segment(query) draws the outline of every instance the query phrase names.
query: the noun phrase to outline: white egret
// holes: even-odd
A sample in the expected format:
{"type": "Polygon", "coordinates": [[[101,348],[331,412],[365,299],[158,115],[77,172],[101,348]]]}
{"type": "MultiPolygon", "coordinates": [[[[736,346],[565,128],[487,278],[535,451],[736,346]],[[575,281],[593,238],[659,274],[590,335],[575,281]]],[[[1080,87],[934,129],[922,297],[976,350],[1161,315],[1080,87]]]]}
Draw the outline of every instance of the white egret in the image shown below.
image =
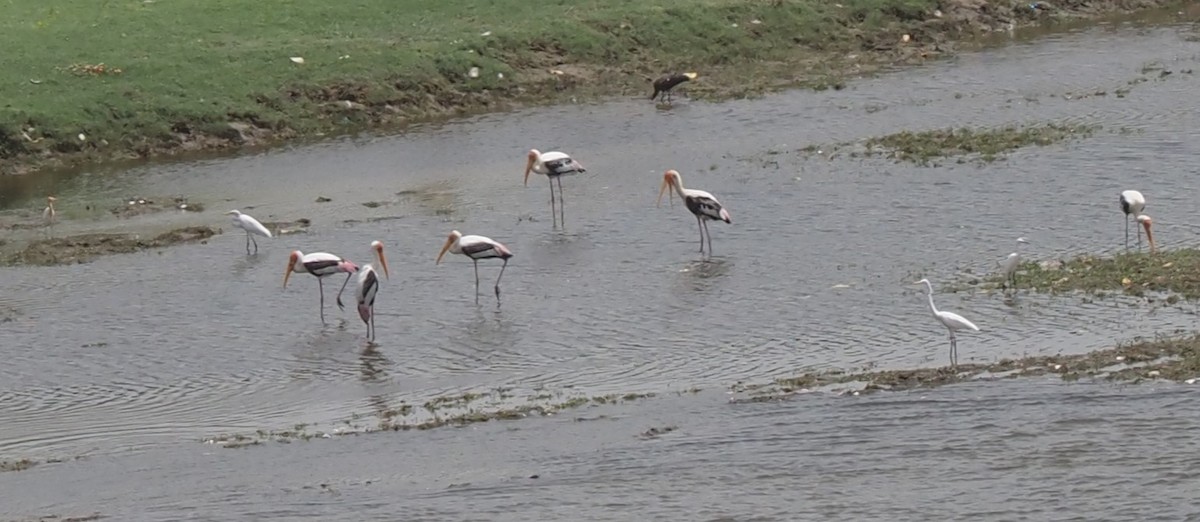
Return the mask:
{"type": "Polygon", "coordinates": [[[912,284],[925,284],[928,291],[928,306],[930,311],[939,322],[948,329],[950,341],[950,353],[951,367],[957,367],[957,346],[955,332],[959,330],[968,330],[979,331],[978,327],[970,321],[959,315],[951,312],[943,311],[939,311],[936,307],[933,301],[933,289],[929,279],[923,279],[912,284]]]}

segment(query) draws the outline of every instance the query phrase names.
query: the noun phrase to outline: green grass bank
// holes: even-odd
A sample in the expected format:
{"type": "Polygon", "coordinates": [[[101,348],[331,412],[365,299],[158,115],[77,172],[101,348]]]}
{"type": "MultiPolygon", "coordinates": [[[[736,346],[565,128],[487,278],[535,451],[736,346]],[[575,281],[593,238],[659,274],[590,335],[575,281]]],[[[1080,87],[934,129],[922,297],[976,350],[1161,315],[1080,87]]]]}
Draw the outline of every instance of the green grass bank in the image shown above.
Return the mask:
{"type": "Polygon", "coordinates": [[[651,80],[668,71],[697,70],[702,76],[685,88],[696,97],[743,96],[786,85],[835,86],[846,76],[871,72],[881,66],[923,60],[946,53],[961,38],[1016,26],[1172,5],[1160,0],[1063,0],[1033,8],[1028,1],[982,0],[565,0],[547,2],[458,0],[278,0],[273,2],[136,0],[4,0],[0,31],[5,65],[0,97],[0,171],[19,174],[45,166],[200,149],[245,146],[298,137],[553,101],[574,97],[636,93],[649,99],[651,80]]]}

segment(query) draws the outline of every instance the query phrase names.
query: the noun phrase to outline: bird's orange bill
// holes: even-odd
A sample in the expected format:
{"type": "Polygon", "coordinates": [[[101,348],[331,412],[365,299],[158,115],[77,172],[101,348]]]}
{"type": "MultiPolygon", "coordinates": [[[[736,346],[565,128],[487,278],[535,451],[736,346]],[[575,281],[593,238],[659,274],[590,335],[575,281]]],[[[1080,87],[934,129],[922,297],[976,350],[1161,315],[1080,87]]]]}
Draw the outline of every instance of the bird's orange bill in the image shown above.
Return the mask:
{"type": "Polygon", "coordinates": [[[456,239],[453,234],[447,238],[447,240],[438,255],[435,265],[440,263],[441,259],[454,243],[456,239]]]}
{"type": "Polygon", "coordinates": [[[690,80],[694,80],[698,75],[697,73],[693,72],[688,72],[683,74],[690,80]]]}
{"type": "Polygon", "coordinates": [[[382,267],[386,277],[390,280],[390,275],[385,256],[383,250],[382,245],[376,246],[376,252],[379,259],[380,264],[382,267]]]}
{"type": "Polygon", "coordinates": [[[669,200],[669,204],[673,207],[673,197],[674,193],[670,188],[670,184],[671,182],[668,177],[664,177],[656,203],[656,207],[661,205],[661,197],[665,191],[667,192],[669,200]]]}
{"type": "Polygon", "coordinates": [[[530,154],[527,160],[527,164],[524,173],[524,184],[527,186],[529,176],[531,172],[536,161],[536,155],[530,154]]]}
{"type": "Polygon", "coordinates": [[[1147,217],[1147,218],[1141,221],[1141,223],[1146,233],[1149,245],[1150,251],[1152,253],[1156,252],[1156,247],[1151,229],[1152,220],[1147,217]]]}
{"type": "Polygon", "coordinates": [[[286,288],[290,275],[293,271],[298,260],[297,256],[291,256],[286,269],[283,283],[283,287],[286,288]]]}

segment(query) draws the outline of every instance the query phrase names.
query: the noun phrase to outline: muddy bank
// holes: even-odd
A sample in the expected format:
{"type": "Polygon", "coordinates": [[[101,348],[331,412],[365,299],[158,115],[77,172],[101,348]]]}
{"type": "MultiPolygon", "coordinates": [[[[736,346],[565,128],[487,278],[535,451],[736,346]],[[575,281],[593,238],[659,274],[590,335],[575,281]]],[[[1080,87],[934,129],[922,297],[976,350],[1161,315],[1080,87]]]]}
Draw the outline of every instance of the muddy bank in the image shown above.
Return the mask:
{"type": "MultiPolygon", "coordinates": [[[[704,25],[723,20],[737,30],[720,53],[692,51],[690,45],[709,45],[702,37],[684,44],[658,41],[623,19],[597,18],[583,24],[606,29],[602,41],[573,41],[554,36],[517,38],[488,32],[466,51],[457,47],[447,56],[433,60],[439,64],[433,76],[401,78],[398,71],[375,71],[382,77],[294,87],[258,94],[256,107],[241,108],[196,121],[167,107],[162,109],[168,121],[153,122],[154,128],[169,127],[171,132],[123,135],[105,139],[30,123],[1,137],[0,167],[6,173],[24,173],[42,168],[114,159],[157,156],[189,151],[256,147],[369,127],[380,128],[475,113],[616,95],[649,97],[651,81],[680,67],[700,71],[700,78],[678,89],[687,96],[703,99],[743,97],[786,87],[839,88],[849,79],[898,65],[913,64],[953,54],[961,47],[975,45],[978,36],[1036,25],[1128,13],[1177,4],[1159,0],[1117,0],[1045,2],[947,0],[894,6],[825,6],[815,12],[781,2],[750,8],[726,7],[684,22],[704,25]],[[502,81],[481,79],[471,60],[489,63],[502,81]],[[462,71],[443,64],[462,65],[462,71]]],[[[90,129],[92,136],[111,134],[125,121],[115,115],[110,128],[90,129]]],[[[663,28],[697,36],[703,32],[677,27],[663,28]]]]}
{"type": "Polygon", "coordinates": [[[101,256],[131,253],[181,244],[196,243],[205,244],[207,239],[217,234],[217,230],[206,226],[191,226],[168,231],[151,238],[144,238],[136,234],[91,233],[59,238],[44,239],[33,242],[21,250],[2,259],[5,265],[28,265],[43,266],[84,263],[101,256]]]}
{"type": "MultiPolygon", "coordinates": [[[[1087,254],[1064,259],[1037,260],[1024,262],[1017,269],[1017,289],[1035,292],[1057,294],[1081,292],[1098,297],[1116,294],[1150,298],[1159,297],[1168,304],[1174,304],[1181,299],[1194,300],[1200,298],[1200,250],[1188,248],[1169,250],[1160,250],[1155,253],[1131,251],[1109,257],[1087,254]]],[[[949,291],[969,290],[975,288],[995,290],[1003,285],[1003,275],[992,273],[946,286],[949,291]]]]}

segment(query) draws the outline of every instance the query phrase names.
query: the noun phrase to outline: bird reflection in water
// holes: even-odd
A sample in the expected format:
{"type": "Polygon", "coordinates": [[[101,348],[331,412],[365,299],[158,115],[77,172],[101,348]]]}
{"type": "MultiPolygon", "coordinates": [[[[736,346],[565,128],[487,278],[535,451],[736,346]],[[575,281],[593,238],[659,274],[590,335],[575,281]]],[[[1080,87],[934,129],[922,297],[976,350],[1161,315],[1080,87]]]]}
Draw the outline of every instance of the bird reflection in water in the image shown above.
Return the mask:
{"type": "Polygon", "coordinates": [[[718,257],[689,262],[680,272],[684,279],[694,291],[703,291],[710,290],[719,280],[730,272],[734,265],[731,261],[718,257]]]}
{"type": "Polygon", "coordinates": [[[269,260],[270,255],[265,255],[261,256],[251,256],[241,257],[232,263],[232,270],[234,274],[240,276],[246,273],[269,260]]]}
{"type": "Polygon", "coordinates": [[[359,357],[361,380],[365,382],[380,382],[389,378],[388,368],[394,365],[393,361],[387,358],[382,352],[377,349],[377,345],[373,343],[368,343],[367,347],[362,351],[359,357]]]}

